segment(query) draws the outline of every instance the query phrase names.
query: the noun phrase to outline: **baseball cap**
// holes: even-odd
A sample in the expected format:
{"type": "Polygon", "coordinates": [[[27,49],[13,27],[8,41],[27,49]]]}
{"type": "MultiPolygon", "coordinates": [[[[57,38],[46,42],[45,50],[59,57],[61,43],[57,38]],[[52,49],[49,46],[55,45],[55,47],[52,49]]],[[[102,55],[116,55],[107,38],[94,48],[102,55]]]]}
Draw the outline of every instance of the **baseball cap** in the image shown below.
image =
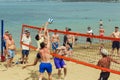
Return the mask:
{"type": "Polygon", "coordinates": [[[66,47],[62,46],[61,46],[56,49],[66,49],[66,47]]]}
{"type": "Polygon", "coordinates": [[[101,54],[106,55],[106,56],[109,55],[108,51],[105,49],[101,49],[101,54]]]}
{"type": "Polygon", "coordinates": [[[5,30],[5,33],[9,33],[9,31],[7,30],[5,30]]]}
{"type": "Polygon", "coordinates": [[[26,29],[23,31],[26,32],[30,30],[26,29]]]}

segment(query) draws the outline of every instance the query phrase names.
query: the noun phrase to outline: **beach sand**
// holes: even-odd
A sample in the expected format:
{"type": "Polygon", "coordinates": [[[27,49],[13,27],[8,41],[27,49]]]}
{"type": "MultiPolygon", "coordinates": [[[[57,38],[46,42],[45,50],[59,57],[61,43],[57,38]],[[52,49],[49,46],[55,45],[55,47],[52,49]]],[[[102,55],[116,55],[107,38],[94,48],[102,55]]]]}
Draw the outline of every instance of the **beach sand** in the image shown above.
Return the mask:
{"type": "MultiPolygon", "coordinates": [[[[5,68],[4,64],[7,64],[4,62],[0,62],[0,80],[38,80],[39,71],[38,73],[39,65],[41,63],[39,63],[35,66],[30,67],[23,69],[22,70],[22,66],[25,64],[14,64],[14,66],[10,68],[6,69],[8,68],[5,68]]],[[[68,61],[66,61],[67,67],[67,75],[66,80],[98,80],[100,72],[101,71],[93,68],[78,64],[68,61]]],[[[58,80],[57,77],[57,69],[55,68],[53,60],[51,60],[53,66],[53,70],[52,74],[53,80],[58,80]]],[[[28,64],[32,63],[34,60],[36,52],[35,51],[31,51],[29,57],[29,62],[28,64]]],[[[111,73],[109,80],[120,80],[120,76],[115,74],[113,74],[111,73]]],[[[20,59],[21,52],[18,50],[16,55],[14,59],[14,62],[16,62],[19,57],[20,59]]],[[[45,71],[44,75],[44,79],[42,80],[47,80],[47,74],[45,71]]],[[[63,71],[62,73],[62,79],[63,77],[63,71]]]]}

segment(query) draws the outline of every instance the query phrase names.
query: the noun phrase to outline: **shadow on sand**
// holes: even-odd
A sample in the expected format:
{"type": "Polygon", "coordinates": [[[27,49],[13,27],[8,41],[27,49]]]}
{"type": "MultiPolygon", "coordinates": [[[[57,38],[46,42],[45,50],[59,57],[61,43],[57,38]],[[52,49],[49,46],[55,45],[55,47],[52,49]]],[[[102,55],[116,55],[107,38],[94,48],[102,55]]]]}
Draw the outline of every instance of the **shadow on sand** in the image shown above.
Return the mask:
{"type": "MultiPolygon", "coordinates": [[[[30,71],[29,75],[31,76],[29,76],[25,79],[23,80],[31,80],[29,79],[34,80],[38,80],[38,71],[30,70],[30,71]]],[[[43,77],[43,79],[41,80],[47,80],[47,79],[43,77]]]]}

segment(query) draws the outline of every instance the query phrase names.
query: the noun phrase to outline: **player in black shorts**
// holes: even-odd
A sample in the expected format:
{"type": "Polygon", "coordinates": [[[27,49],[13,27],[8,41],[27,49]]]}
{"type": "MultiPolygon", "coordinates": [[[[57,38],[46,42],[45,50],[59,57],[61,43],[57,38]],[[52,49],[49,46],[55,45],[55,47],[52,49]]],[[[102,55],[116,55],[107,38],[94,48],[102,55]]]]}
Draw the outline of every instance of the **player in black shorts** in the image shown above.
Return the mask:
{"type": "Polygon", "coordinates": [[[41,57],[39,53],[38,54],[37,52],[36,57],[33,63],[31,64],[26,65],[22,67],[23,69],[30,66],[35,66],[36,65],[39,60],[40,62],[41,57]]]}
{"type": "MultiPolygon", "coordinates": [[[[90,37],[87,37],[86,40],[86,47],[84,48],[91,48],[92,44],[92,41],[90,37]]],[[[88,27],[88,29],[87,34],[91,36],[92,34],[93,36],[93,33],[91,27],[88,27]]]]}
{"type": "MultiPolygon", "coordinates": [[[[109,54],[107,50],[105,49],[101,49],[100,54],[101,52],[102,57],[98,62],[97,66],[104,67],[102,68],[110,69],[111,62],[113,62],[119,64],[120,64],[120,62],[115,60],[109,56],[109,54]]],[[[110,76],[110,72],[103,70],[102,70],[100,74],[100,76],[98,80],[108,80],[109,76],[110,76]]]]}
{"type": "MultiPolygon", "coordinates": [[[[112,43],[112,52],[113,54],[116,47],[118,56],[120,56],[119,50],[120,46],[120,45],[119,41],[115,41],[115,39],[112,43]]],[[[116,38],[120,38],[120,36],[119,27],[115,27],[115,31],[111,34],[111,37],[116,38]]]]}
{"type": "Polygon", "coordinates": [[[109,76],[110,76],[110,72],[101,72],[100,74],[100,78],[97,80],[108,80],[109,76]]]}

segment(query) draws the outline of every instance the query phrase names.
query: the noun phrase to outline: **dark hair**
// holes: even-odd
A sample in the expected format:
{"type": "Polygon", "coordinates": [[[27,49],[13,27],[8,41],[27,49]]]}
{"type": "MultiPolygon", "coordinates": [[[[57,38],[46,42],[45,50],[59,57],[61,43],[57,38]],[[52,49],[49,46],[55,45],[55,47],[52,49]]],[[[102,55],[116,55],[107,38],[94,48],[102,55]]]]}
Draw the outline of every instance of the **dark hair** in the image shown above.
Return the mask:
{"type": "Polygon", "coordinates": [[[102,19],[99,20],[102,21],[102,19]]]}
{"type": "Polygon", "coordinates": [[[66,44],[69,45],[71,44],[67,42],[66,44]]]}
{"type": "Polygon", "coordinates": [[[103,57],[107,57],[107,55],[102,54],[103,57]]]}
{"type": "Polygon", "coordinates": [[[53,29],[56,30],[58,29],[53,29]]]}
{"type": "Polygon", "coordinates": [[[88,29],[91,29],[91,27],[88,27],[88,29]]]}
{"type": "Polygon", "coordinates": [[[75,41],[79,40],[77,39],[79,38],[75,37],[75,41]]]}
{"type": "Polygon", "coordinates": [[[57,29],[53,29],[56,31],[53,33],[58,33],[56,32],[57,30],[57,29]]]}
{"type": "Polygon", "coordinates": [[[71,28],[69,28],[68,31],[71,31],[71,28]]]}
{"type": "Polygon", "coordinates": [[[116,26],[115,28],[120,28],[116,26]]]}
{"type": "Polygon", "coordinates": [[[45,43],[43,42],[41,43],[40,44],[41,49],[45,48],[45,43]]]}
{"type": "Polygon", "coordinates": [[[35,37],[35,41],[36,39],[38,42],[39,38],[39,36],[38,33],[35,37]]]}

